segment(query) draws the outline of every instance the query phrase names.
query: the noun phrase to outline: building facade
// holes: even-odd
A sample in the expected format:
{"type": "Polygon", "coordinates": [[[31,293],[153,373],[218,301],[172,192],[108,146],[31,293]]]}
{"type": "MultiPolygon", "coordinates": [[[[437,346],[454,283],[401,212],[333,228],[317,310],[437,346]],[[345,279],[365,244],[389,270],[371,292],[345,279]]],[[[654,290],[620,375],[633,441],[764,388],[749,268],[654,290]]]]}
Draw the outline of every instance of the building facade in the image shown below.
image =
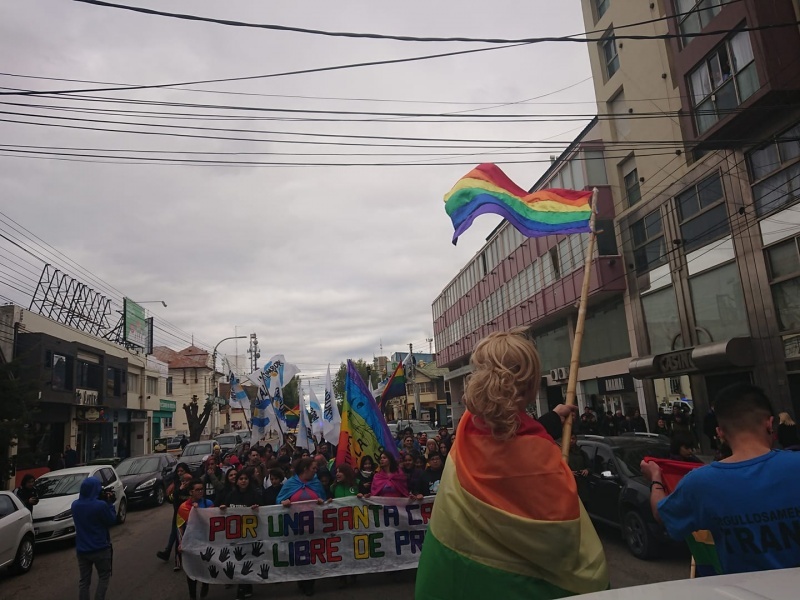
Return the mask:
{"type": "MultiPolygon", "coordinates": [[[[697,428],[718,389],[734,380],[750,381],[764,387],[778,410],[800,413],[800,208],[800,110],[795,99],[800,97],[800,8],[797,1],[662,0],[650,3],[627,0],[582,0],[585,29],[602,32],[599,41],[588,45],[599,115],[532,187],[598,188],[598,247],[591,275],[590,299],[579,374],[578,404],[627,411],[638,408],[652,425],[660,408],[681,399],[693,404],[697,428]],[[626,34],[650,39],[625,39],[626,34]]],[[[574,307],[583,273],[581,236],[524,239],[504,222],[432,304],[438,366],[448,366],[455,413],[460,409],[469,356],[477,341],[492,331],[521,325],[531,329],[541,354],[544,374],[537,413],[563,399],[576,315],[574,307]]]]}

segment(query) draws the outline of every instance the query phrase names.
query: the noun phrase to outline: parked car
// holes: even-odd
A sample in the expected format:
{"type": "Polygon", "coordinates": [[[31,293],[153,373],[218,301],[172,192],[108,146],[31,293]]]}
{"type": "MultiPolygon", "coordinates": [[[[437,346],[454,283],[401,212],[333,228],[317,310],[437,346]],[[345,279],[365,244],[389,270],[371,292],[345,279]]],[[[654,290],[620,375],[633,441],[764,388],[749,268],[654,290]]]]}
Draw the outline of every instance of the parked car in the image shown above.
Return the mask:
{"type": "Polygon", "coordinates": [[[653,434],[640,434],[629,436],[606,437],[591,435],[578,436],[578,445],[586,454],[590,467],[588,477],[577,477],[579,495],[588,513],[593,519],[620,528],[625,542],[631,554],[640,559],[649,559],[657,556],[661,546],[669,540],[663,526],[656,522],[652,514],[650,504],[650,489],[647,481],[642,477],[639,466],[644,457],[669,458],[669,440],[653,434]]]}
{"type": "Polygon", "coordinates": [[[39,501],[34,507],[33,520],[35,539],[37,543],[73,538],[75,531],[71,508],[72,502],[78,498],[81,485],[85,478],[91,476],[98,478],[106,491],[113,491],[116,497],[114,504],[117,514],[117,523],[122,524],[127,518],[127,500],[122,482],[113,467],[108,465],[87,465],[85,466],[63,469],[47,473],[37,479],[35,485],[39,501]]]}
{"type": "Polygon", "coordinates": [[[411,427],[415,435],[424,432],[429,432],[434,430],[430,421],[399,420],[390,425],[390,432],[396,436],[402,433],[404,429],[411,427]]]}
{"type": "Polygon", "coordinates": [[[167,452],[176,455],[180,455],[181,451],[181,445],[182,436],[176,436],[168,439],[167,444],[167,452]]]}
{"type": "Polygon", "coordinates": [[[176,458],[170,454],[159,453],[124,459],[115,470],[122,480],[127,500],[132,505],[136,503],[145,502],[155,506],[161,506],[164,502],[168,485],[177,462],[176,458]]]}
{"type": "Polygon", "coordinates": [[[180,462],[186,463],[193,473],[199,473],[203,462],[206,457],[212,453],[215,442],[206,439],[206,441],[190,442],[184,449],[180,457],[180,462]]]}
{"type": "Polygon", "coordinates": [[[224,454],[234,450],[236,446],[244,441],[239,433],[225,433],[219,435],[214,438],[214,442],[218,444],[224,454]]]}
{"type": "Polygon", "coordinates": [[[34,559],[34,530],[31,513],[13,493],[6,491],[0,491],[0,568],[8,567],[17,574],[27,573],[32,567],[34,559]]]}
{"type": "Polygon", "coordinates": [[[86,463],[88,465],[109,465],[115,467],[119,465],[123,458],[117,457],[109,457],[105,458],[103,457],[99,457],[91,460],[86,463]]]}

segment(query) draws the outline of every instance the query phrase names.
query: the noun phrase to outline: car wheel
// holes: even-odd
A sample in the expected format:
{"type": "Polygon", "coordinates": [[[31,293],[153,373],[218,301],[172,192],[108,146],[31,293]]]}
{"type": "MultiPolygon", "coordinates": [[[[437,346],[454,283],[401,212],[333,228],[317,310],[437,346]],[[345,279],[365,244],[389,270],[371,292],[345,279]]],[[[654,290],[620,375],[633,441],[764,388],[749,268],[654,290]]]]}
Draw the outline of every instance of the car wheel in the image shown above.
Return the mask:
{"type": "Polygon", "coordinates": [[[119,507],[117,511],[117,523],[121,525],[125,522],[127,515],[127,502],[124,497],[120,502],[119,507]]]}
{"type": "Polygon", "coordinates": [[[155,491],[153,501],[154,506],[160,506],[164,503],[165,497],[165,492],[163,486],[157,484],[155,491]]]}
{"type": "Polygon", "coordinates": [[[641,515],[636,510],[630,510],[624,514],[622,529],[624,539],[629,550],[634,557],[644,560],[656,557],[657,551],[657,543],[647,524],[641,515]]]}
{"type": "Polygon", "coordinates": [[[29,534],[22,539],[18,548],[14,562],[12,565],[12,571],[17,574],[25,574],[31,569],[34,559],[34,540],[33,536],[29,534]]]}

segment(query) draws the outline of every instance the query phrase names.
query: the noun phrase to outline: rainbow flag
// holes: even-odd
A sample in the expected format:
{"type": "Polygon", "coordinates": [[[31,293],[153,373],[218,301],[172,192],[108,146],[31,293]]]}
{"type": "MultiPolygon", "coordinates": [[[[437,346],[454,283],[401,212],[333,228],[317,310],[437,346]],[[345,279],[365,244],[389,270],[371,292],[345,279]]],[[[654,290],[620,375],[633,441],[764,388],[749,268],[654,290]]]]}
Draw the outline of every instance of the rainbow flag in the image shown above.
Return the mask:
{"type": "Polygon", "coordinates": [[[448,457],[424,543],[416,579],[416,599],[470,598],[549,599],[609,589],[609,579],[603,548],[591,522],[578,497],[574,476],[562,458],[560,449],[536,420],[520,414],[522,424],[515,437],[508,441],[498,441],[474,423],[471,415],[467,412],[460,421],[454,445],[448,457]]]}
{"type": "Polygon", "coordinates": [[[297,429],[299,423],[300,417],[300,410],[298,406],[294,408],[285,408],[285,421],[289,429],[297,429]]]}
{"type": "Polygon", "coordinates": [[[406,395],[406,381],[404,363],[400,362],[390,377],[380,396],[380,409],[384,412],[386,411],[387,401],[393,398],[406,395]]]}
{"type": "Polygon", "coordinates": [[[397,448],[386,422],[366,384],[361,377],[352,361],[348,360],[345,381],[345,394],[341,414],[341,430],[339,438],[336,460],[337,465],[348,464],[358,471],[362,457],[370,455],[377,465],[381,451],[387,451],[399,458],[397,448]]]}
{"type": "Polygon", "coordinates": [[[501,215],[523,234],[529,237],[536,237],[548,235],[590,232],[591,200],[592,192],[560,189],[545,189],[530,193],[517,186],[499,167],[489,162],[478,166],[460,180],[444,198],[446,211],[454,226],[453,244],[455,245],[459,236],[470,227],[476,217],[483,214],[492,213],[501,215]]]}

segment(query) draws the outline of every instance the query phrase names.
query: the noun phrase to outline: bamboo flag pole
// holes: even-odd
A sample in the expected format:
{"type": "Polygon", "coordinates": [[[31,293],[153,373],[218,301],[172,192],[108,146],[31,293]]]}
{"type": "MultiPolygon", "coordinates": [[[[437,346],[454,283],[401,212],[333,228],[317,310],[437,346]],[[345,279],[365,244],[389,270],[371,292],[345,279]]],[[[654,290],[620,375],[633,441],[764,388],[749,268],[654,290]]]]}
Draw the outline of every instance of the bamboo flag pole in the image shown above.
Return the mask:
{"type": "MultiPolygon", "coordinates": [[[[585,258],[584,274],[572,349],[566,399],[565,404],[569,406],[576,404],[576,391],[582,341],[586,315],[586,309],[595,245],[596,239],[595,226],[598,189],[594,188],[592,193],[589,240],[585,258]]],[[[570,447],[570,438],[572,433],[573,419],[570,415],[564,422],[562,433],[562,457],[567,460],[570,447]]]]}

